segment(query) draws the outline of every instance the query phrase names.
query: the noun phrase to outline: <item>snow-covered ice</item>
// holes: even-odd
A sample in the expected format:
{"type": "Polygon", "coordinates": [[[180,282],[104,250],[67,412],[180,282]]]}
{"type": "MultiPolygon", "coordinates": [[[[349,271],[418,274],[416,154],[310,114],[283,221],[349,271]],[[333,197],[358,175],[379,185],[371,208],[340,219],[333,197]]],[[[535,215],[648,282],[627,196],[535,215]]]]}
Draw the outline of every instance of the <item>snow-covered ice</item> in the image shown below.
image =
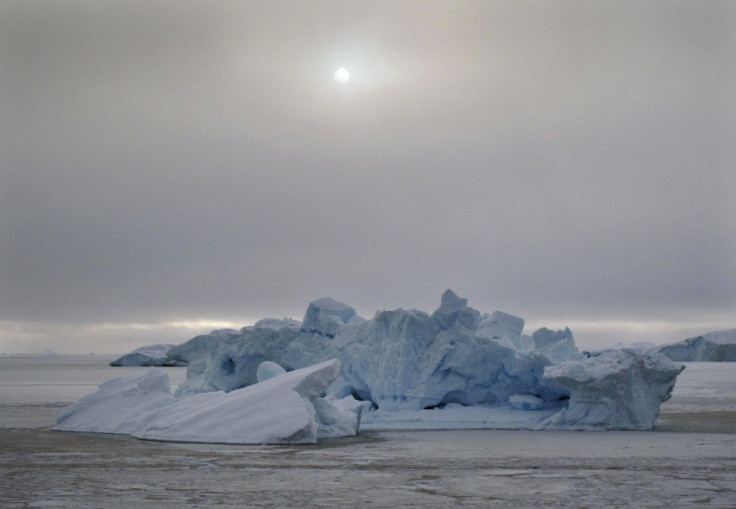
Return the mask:
{"type": "Polygon", "coordinates": [[[233,443],[243,444],[264,443],[313,443],[320,437],[350,436],[357,434],[362,404],[354,401],[338,401],[323,399],[321,395],[340,372],[340,361],[330,360],[317,365],[270,377],[262,382],[226,393],[221,391],[201,393],[175,399],[171,394],[166,373],[154,368],[144,374],[108,381],[100,386],[100,390],[73,404],[61,414],[54,429],[65,431],[79,431],[126,434],[145,439],[186,442],[233,443]]]}
{"type": "Polygon", "coordinates": [[[130,352],[111,362],[110,366],[139,366],[146,367],[150,366],[169,367],[173,367],[186,366],[187,362],[180,360],[171,358],[167,354],[176,344],[155,344],[141,347],[130,352]]]}
{"type": "Polygon", "coordinates": [[[714,433],[628,432],[584,433],[565,431],[540,432],[479,430],[365,433],[361,436],[308,447],[248,446],[159,443],[83,434],[51,433],[41,430],[0,430],[0,507],[144,508],[151,507],[287,507],[332,508],[359,507],[444,509],[450,507],[477,508],[580,508],[601,509],[635,507],[732,509],[736,498],[736,435],[714,433]]]}
{"type": "Polygon", "coordinates": [[[150,423],[159,409],[169,406],[175,401],[171,393],[168,375],[161,369],[152,368],[143,374],[128,376],[110,380],[101,384],[98,391],[86,396],[63,410],[59,416],[54,429],[64,431],[79,431],[124,434],[131,434],[143,428],[150,423]]]}

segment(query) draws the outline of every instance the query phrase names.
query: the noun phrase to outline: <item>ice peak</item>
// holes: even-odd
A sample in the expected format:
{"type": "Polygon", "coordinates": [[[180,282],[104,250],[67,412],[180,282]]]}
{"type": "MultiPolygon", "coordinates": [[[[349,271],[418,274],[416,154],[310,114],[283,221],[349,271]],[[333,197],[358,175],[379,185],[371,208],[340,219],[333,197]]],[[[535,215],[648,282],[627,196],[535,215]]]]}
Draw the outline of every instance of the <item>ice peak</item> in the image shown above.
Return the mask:
{"type": "Polygon", "coordinates": [[[328,297],[312,301],[309,305],[302,323],[301,330],[307,332],[311,332],[330,337],[334,337],[339,328],[347,324],[364,320],[357,315],[356,310],[352,307],[328,297]]]}
{"type": "Polygon", "coordinates": [[[456,323],[460,324],[463,328],[473,330],[477,329],[481,317],[478,311],[467,306],[468,299],[460,297],[449,288],[442,294],[440,307],[431,315],[444,330],[456,323]]]}
{"type": "Polygon", "coordinates": [[[441,304],[437,311],[441,311],[445,313],[450,313],[459,309],[466,306],[468,301],[466,298],[462,298],[457,295],[453,290],[449,289],[444,291],[441,297],[441,304]]]}

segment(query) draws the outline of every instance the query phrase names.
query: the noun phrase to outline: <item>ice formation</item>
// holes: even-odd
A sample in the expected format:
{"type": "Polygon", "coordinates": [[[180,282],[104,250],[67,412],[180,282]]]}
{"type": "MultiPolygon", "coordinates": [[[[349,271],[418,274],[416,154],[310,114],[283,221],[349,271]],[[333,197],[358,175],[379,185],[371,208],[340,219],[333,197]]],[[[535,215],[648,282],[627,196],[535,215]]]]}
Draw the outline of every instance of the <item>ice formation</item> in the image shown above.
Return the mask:
{"type": "MultiPolygon", "coordinates": [[[[319,299],[310,304],[301,326],[279,326],[276,322],[196,338],[176,348],[177,355],[190,362],[189,378],[179,389],[179,394],[216,390],[228,391],[254,383],[258,378],[257,370],[264,361],[271,361],[291,370],[332,358],[340,359],[343,367],[329,394],[337,398],[351,396],[367,402],[371,410],[365,417],[372,427],[391,427],[399,413],[404,423],[412,420],[406,412],[427,416],[424,410],[468,407],[501,408],[538,412],[524,421],[524,427],[536,427],[557,411],[560,415],[544,424],[550,426],[598,429],[605,421],[610,427],[639,429],[653,426],[660,404],[668,397],[677,374],[660,360],[655,362],[644,352],[627,352],[628,365],[636,374],[623,381],[623,372],[611,374],[608,355],[585,357],[577,350],[571,330],[538,329],[531,336],[523,335],[524,319],[498,311],[484,315],[467,305],[467,300],[448,290],[442,295],[440,307],[432,315],[416,310],[379,311],[369,321],[358,317],[353,308],[332,299],[319,299]],[[571,366],[585,366],[591,381],[585,393],[566,370],[554,377],[555,369],[571,370],[571,366]],[[585,402],[588,397],[618,402],[608,406],[609,414],[604,414],[601,405],[594,413],[585,402]],[[637,414],[624,419],[615,414],[623,410],[637,414]]],[[[493,416],[483,411],[476,412],[485,427],[493,427],[497,412],[493,416]]]]}
{"type": "Polygon", "coordinates": [[[283,367],[273,362],[269,361],[263,361],[259,366],[256,374],[258,382],[262,382],[269,379],[282,374],[286,372],[283,367]]]}
{"type": "Polygon", "coordinates": [[[644,353],[631,349],[612,349],[594,353],[586,358],[564,362],[560,364],[547,367],[544,374],[545,379],[568,390],[571,394],[568,406],[544,422],[543,426],[549,428],[576,429],[652,429],[655,425],[661,403],[670,398],[677,377],[685,367],[681,364],[675,363],[662,354],[655,352],[644,353]]]}
{"type": "Polygon", "coordinates": [[[99,395],[59,420],[58,429],[96,430],[84,425],[86,419],[109,431],[118,414],[121,430],[139,437],[166,440],[236,442],[305,442],[321,437],[355,434],[363,417],[364,429],[483,427],[487,428],[648,429],[654,427],[661,403],[668,399],[682,366],[654,351],[623,348],[584,355],[577,350],[571,330],[540,329],[524,336],[524,319],[498,311],[486,315],[468,306],[467,300],[448,290],[442,295],[439,308],[431,314],[415,310],[379,311],[369,320],[359,317],[354,308],[326,297],[310,303],[303,321],[267,319],[237,331],[228,329],[197,337],[168,351],[169,357],[188,363],[187,379],[172,397],[158,376],[112,383],[99,395]],[[148,392],[160,408],[151,414],[143,401],[148,392]],[[116,411],[115,399],[127,409],[116,411]]]}
{"type": "MultiPolygon", "coordinates": [[[[300,330],[289,327],[279,329],[256,327],[242,329],[239,333],[211,337],[208,348],[202,349],[203,338],[199,337],[178,347],[176,355],[204,368],[192,373],[179,389],[179,394],[212,390],[228,391],[254,383],[257,379],[256,370],[263,361],[270,360],[289,370],[313,364],[328,358],[340,358],[343,368],[331,392],[339,398],[351,395],[368,402],[375,408],[390,410],[406,409],[417,410],[457,403],[464,405],[505,404],[512,394],[530,394],[552,404],[567,396],[567,392],[551,386],[542,377],[544,367],[554,363],[544,351],[520,350],[515,346],[524,344],[521,335],[523,319],[502,313],[483,316],[449,289],[442,296],[441,306],[431,315],[417,310],[380,311],[370,321],[357,317],[354,309],[331,299],[322,299],[311,302],[300,330]],[[208,359],[203,362],[200,356],[204,350],[208,359]]],[[[563,333],[554,339],[567,344],[572,342],[572,335],[563,333]]],[[[564,351],[571,355],[578,355],[573,343],[571,348],[564,351]]]]}
{"type": "Polygon", "coordinates": [[[736,329],[711,332],[676,343],[664,345],[658,349],[672,360],[683,362],[736,362],[736,329]]]}
{"type": "Polygon", "coordinates": [[[186,366],[186,362],[168,357],[167,352],[177,345],[171,344],[155,344],[141,347],[130,352],[111,362],[110,366],[156,366],[160,367],[167,366],[186,366]]]}
{"type": "Polygon", "coordinates": [[[352,399],[341,401],[321,398],[322,394],[340,371],[340,361],[332,360],[313,366],[275,376],[254,385],[226,393],[220,391],[200,393],[181,398],[171,396],[167,374],[154,368],[143,374],[109,381],[101,385],[99,390],[68,407],[58,418],[55,430],[128,434],[139,438],[170,441],[247,444],[268,443],[314,443],[318,438],[356,435],[363,404],[352,399]]]}

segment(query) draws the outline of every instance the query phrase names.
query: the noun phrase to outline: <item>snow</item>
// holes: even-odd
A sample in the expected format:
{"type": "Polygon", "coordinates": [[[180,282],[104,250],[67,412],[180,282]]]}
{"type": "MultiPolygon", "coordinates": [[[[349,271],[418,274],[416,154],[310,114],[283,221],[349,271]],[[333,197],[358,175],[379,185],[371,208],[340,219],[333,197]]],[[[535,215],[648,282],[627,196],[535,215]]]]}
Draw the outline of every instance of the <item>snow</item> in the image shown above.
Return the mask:
{"type": "Polygon", "coordinates": [[[166,354],[177,345],[173,344],[155,344],[141,347],[130,352],[111,362],[110,366],[168,366],[186,366],[186,362],[181,360],[173,359],[166,354]]]}
{"type": "Polygon", "coordinates": [[[168,377],[163,370],[153,368],[141,375],[133,375],[107,381],[101,384],[98,391],[83,398],[67,407],[59,416],[54,429],[64,431],[79,431],[122,434],[131,434],[141,429],[153,420],[156,411],[173,403],[168,377]]]}
{"type": "Polygon", "coordinates": [[[652,429],[655,425],[661,404],[670,398],[677,377],[685,367],[656,352],[642,353],[632,349],[612,349],[596,353],[587,358],[565,362],[561,364],[547,367],[544,374],[545,379],[570,391],[570,398],[568,406],[544,422],[544,427],[567,429],[652,429]]]}
{"type": "Polygon", "coordinates": [[[736,362],[736,329],[730,329],[730,330],[718,331],[708,333],[695,337],[686,339],[680,342],[661,346],[658,350],[673,360],[684,362],[736,362]]]}
{"type": "Polygon", "coordinates": [[[357,433],[362,405],[357,402],[326,400],[319,397],[340,372],[340,361],[330,360],[319,364],[279,375],[248,387],[226,393],[219,391],[201,393],[175,399],[171,394],[167,375],[161,370],[153,368],[145,374],[122,378],[103,383],[98,391],[73,404],[60,415],[54,430],[128,434],[143,439],[188,442],[247,444],[262,443],[315,443],[318,437],[352,436],[357,433]]]}
{"type": "Polygon", "coordinates": [[[317,333],[329,337],[334,337],[342,327],[348,324],[362,321],[363,319],[357,315],[355,309],[342,303],[336,301],[330,298],[323,298],[311,302],[308,308],[301,326],[301,331],[317,333]]]}

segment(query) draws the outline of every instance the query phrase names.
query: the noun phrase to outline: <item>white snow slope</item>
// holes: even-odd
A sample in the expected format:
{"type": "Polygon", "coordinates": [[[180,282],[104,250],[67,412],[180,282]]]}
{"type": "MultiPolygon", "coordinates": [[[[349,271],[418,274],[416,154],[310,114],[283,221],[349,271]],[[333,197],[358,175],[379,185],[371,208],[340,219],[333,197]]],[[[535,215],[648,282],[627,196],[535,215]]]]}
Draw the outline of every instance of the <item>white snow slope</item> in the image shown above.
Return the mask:
{"type": "Polygon", "coordinates": [[[350,436],[357,433],[362,405],[353,401],[336,401],[319,397],[340,372],[340,361],[330,360],[313,366],[275,376],[254,385],[226,393],[220,391],[196,394],[181,398],[174,398],[171,394],[167,375],[154,367],[146,373],[108,381],[100,386],[100,390],[71,405],[58,418],[55,430],[127,434],[146,439],[185,442],[229,443],[238,444],[281,443],[297,444],[314,443],[320,437],[350,436]]]}

